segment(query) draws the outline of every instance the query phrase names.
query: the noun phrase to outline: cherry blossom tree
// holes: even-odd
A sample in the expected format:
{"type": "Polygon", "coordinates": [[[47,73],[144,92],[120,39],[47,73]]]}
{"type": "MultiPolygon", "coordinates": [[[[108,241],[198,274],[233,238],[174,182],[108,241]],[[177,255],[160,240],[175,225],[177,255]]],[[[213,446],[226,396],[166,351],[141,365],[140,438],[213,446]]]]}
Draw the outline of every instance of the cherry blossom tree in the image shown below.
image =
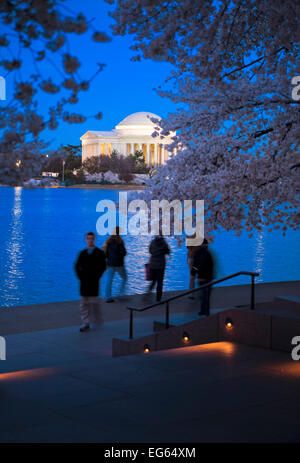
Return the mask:
{"type": "MultiPolygon", "coordinates": [[[[109,37],[103,32],[95,30],[92,23],[81,13],[72,12],[64,0],[8,0],[0,2],[0,72],[2,79],[0,83],[3,87],[5,81],[13,81],[13,94],[6,93],[6,101],[0,101],[0,183],[15,185],[22,184],[23,180],[39,173],[43,160],[43,151],[48,147],[41,137],[44,129],[56,130],[60,122],[81,123],[86,119],[84,115],[74,113],[70,108],[78,102],[80,92],[88,90],[93,79],[105,66],[101,63],[95,63],[95,69],[92,76],[82,78],[79,73],[81,65],[80,58],[72,53],[69,41],[70,35],[90,33],[93,41],[101,43],[109,41],[109,37]],[[41,93],[47,94],[50,98],[48,114],[42,115],[38,103],[41,93]]],[[[94,117],[101,119],[101,112],[94,117]]]]}
{"type": "Polygon", "coordinates": [[[233,230],[239,235],[244,228],[249,234],[266,226],[268,230],[294,228],[299,227],[299,182],[300,98],[293,98],[292,77],[300,75],[300,3],[294,0],[201,0],[108,0],[116,5],[112,14],[115,21],[113,28],[114,34],[132,34],[136,42],[132,48],[137,52],[134,60],[149,59],[167,61],[173,65],[173,71],[166,81],[164,89],[156,89],[161,96],[169,98],[178,104],[177,112],[160,121],[161,135],[157,132],[153,135],[157,137],[176,131],[172,147],[179,150],[157,173],[150,182],[146,194],[147,199],[205,199],[205,227],[208,234],[218,229],[233,230]]]}

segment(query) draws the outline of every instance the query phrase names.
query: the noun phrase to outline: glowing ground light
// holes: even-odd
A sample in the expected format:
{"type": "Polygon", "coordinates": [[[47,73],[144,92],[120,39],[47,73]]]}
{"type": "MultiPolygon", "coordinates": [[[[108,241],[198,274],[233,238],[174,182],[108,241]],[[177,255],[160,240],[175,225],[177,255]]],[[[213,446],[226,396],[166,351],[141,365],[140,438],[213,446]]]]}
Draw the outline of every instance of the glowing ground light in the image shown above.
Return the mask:
{"type": "Polygon", "coordinates": [[[184,332],[183,335],[183,337],[182,338],[184,343],[188,343],[190,340],[188,333],[184,332]]]}
{"type": "Polygon", "coordinates": [[[146,345],[144,347],[144,353],[149,353],[150,351],[150,346],[146,345]]]}
{"type": "Polygon", "coordinates": [[[227,318],[225,322],[225,324],[226,328],[231,329],[233,327],[233,323],[231,319],[229,318],[227,318]]]}

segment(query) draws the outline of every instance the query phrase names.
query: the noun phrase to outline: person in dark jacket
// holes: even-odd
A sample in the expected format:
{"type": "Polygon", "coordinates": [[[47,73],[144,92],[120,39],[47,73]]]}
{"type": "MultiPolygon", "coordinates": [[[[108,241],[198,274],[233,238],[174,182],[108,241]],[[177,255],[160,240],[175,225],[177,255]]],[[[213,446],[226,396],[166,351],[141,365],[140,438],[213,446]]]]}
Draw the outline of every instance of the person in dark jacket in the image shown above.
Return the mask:
{"type": "MultiPolygon", "coordinates": [[[[191,273],[193,275],[197,275],[198,279],[199,286],[210,282],[214,277],[214,263],[212,255],[208,248],[208,243],[206,239],[204,239],[202,245],[198,247],[195,251],[193,255],[193,261],[191,273]]],[[[211,287],[207,287],[202,289],[200,293],[201,305],[201,310],[198,315],[208,315],[209,313],[210,296],[211,292],[211,287]]]]}
{"type": "Polygon", "coordinates": [[[106,303],[114,302],[114,299],[112,297],[112,285],[115,272],[118,273],[122,280],[120,291],[120,296],[124,295],[127,278],[127,274],[126,269],[124,263],[124,257],[126,256],[127,252],[123,241],[119,234],[121,232],[118,226],[115,230],[105,243],[103,247],[106,255],[107,263],[107,273],[106,296],[106,303]]]}
{"type": "Polygon", "coordinates": [[[81,332],[85,332],[90,330],[90,321],[101,323],[102,319],[100,310],[99,291],[99,281],[106,268],[105,254],[102,250],[95,246],[96,235],[92,232],[88,232],[85,236],[87,248],[80,252],[75,263],[75,271],[80,281],[80,293],[81,297],[80,306],[80,314],[83,325],[80,329],[81,332]]]}
{"type": "Polygon", "coordinates": [[[169,247],[164,237],[160,234],[155,237],[151,242],[149,247],[150,259],[149,263],[152,281],[148,289],[148,295],[156,284],[156,300],[160,301],[162,297],[162,293],[164,274],[166,262],[165,256],[170,253],[169,247]]]}
{"type": "MultiPolygon", "coordinates": [[[[190,290],[195,288],[195,280],[196,276],[191,273],[193,265],[193,257],[195,252],[198,248],[199,246],[191,245],[191,244],[196,237],[196,236],[195,232],[192,236],[187,236],[186,242],[187,252],[187,262],[189,270],[190,275],[189,282],[189,288],[190,290]]],[[[194,299],[194,295],[189,295],[188,298],[193,299],[194,299]]]]}

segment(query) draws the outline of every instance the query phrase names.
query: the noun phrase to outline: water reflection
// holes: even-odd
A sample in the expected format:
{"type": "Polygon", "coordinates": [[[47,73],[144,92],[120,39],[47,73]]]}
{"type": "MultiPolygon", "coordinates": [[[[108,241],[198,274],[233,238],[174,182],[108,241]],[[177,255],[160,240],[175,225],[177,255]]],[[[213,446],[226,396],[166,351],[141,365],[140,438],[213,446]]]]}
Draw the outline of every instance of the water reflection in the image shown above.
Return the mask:
{"type": "MultiPolygon", "coordinates": [[[[84,235],[88,230],[96,231],[95,227],[99,215],[96,211],[96,203],[103,198],[117,200],[118,191],[114,190],[46,189],[31,190],[19,188],[0,187],[0,233],[3,238],[0,242],[0,307],[41,303],[45,302],[73,300],[79,298],[79,283],[76,277],[73,266],[77,253],[85,246],[84,235]]],[[[282,237],[278,230],[270,233],[263,229],[263,233],[256,233],[250,241],[246,233],[239,237],[235,236],[233,232],[218,232],[212,248],[217,257],[217,278],[243,270],[257,270],[260,274],[259,281],[299,280],[300,245],[299,231],[288,231],[287,237],[282,237]]],[[[147,287],[144,264],[149,260],[149,246],[152,236],[138,236],[126,235],[124,239],[128,253],[125,261],[128,274],[127,294],[143,293],[147,287]]],[[[164,283],[164,291],[188,288],[189,276],[185,243],[179,247],[174,237],[167,240],[172,252],[167,261],[164,283]]],[[[229,280],[221,285],[248,284],[250,280],[243,277],[233,280],[229,280]]],[[[101,246],[107,237],[97,236],[97,245],[101,246]]],[[[105,273],[101,285],[103,296],[106,280],[105,273]]],[[[120,282],[117,277],[115,289],[117,293],[120,282]]]]}
{"type": "Polygon", "coordinates": [[[265,232],[257,233],[256,242],[254,260],[255,268],[255,272],[259,273],[259,277],[257,277],[257,281],[263,281],[263,274],[265,258],[265,232]]]}
{"type": "Polygon", "coordinates": [[[127,242],[128,251],[128,255],[126,261],[126,265],[130,273],[130,278],[128,282],[128,293],[143,293],[147,287],[147,283],[145,280],[145,269],[144,265],[149,261],[149,251],[150,237],[141,235],[137,237],[128,237],[127,242]]]}
{"type": "Polygon", "coordinates": [[[22,219],[22,187],[14,187],[14,201],[11,213],[11,218],[8,230],[8,240],[5,244],[6,259],[5,264],[6,275],[3,286],[3,291],[6,297],[7,305],[10,305],[19,301],[19,294],[21,285],[24,278],[24,274],[22,266],[23,262],[24,244],[24,237],[22,219]]]}

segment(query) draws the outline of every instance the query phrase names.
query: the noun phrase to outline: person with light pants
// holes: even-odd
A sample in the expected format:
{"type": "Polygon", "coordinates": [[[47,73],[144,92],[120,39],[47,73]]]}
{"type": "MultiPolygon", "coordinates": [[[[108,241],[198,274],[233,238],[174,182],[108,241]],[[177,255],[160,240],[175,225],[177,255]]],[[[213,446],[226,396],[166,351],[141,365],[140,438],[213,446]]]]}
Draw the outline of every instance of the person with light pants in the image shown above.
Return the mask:
{"type": "Polygon", "coordinates": [[[99,281],[106,268],[106,261],[104,251],[95,246],[96,235],[92,232],[88,232],[85,237],[87,245],[87,248],[80,252],[75,263],[75,271],[80,281],[80,293],[81,297],[80,304],[80,314],[83,324],[79,331],[86,332],[90,330],[90,322],[98,323],[102,323],[102,317],[100,309],[99,292],[99,281]]]}

